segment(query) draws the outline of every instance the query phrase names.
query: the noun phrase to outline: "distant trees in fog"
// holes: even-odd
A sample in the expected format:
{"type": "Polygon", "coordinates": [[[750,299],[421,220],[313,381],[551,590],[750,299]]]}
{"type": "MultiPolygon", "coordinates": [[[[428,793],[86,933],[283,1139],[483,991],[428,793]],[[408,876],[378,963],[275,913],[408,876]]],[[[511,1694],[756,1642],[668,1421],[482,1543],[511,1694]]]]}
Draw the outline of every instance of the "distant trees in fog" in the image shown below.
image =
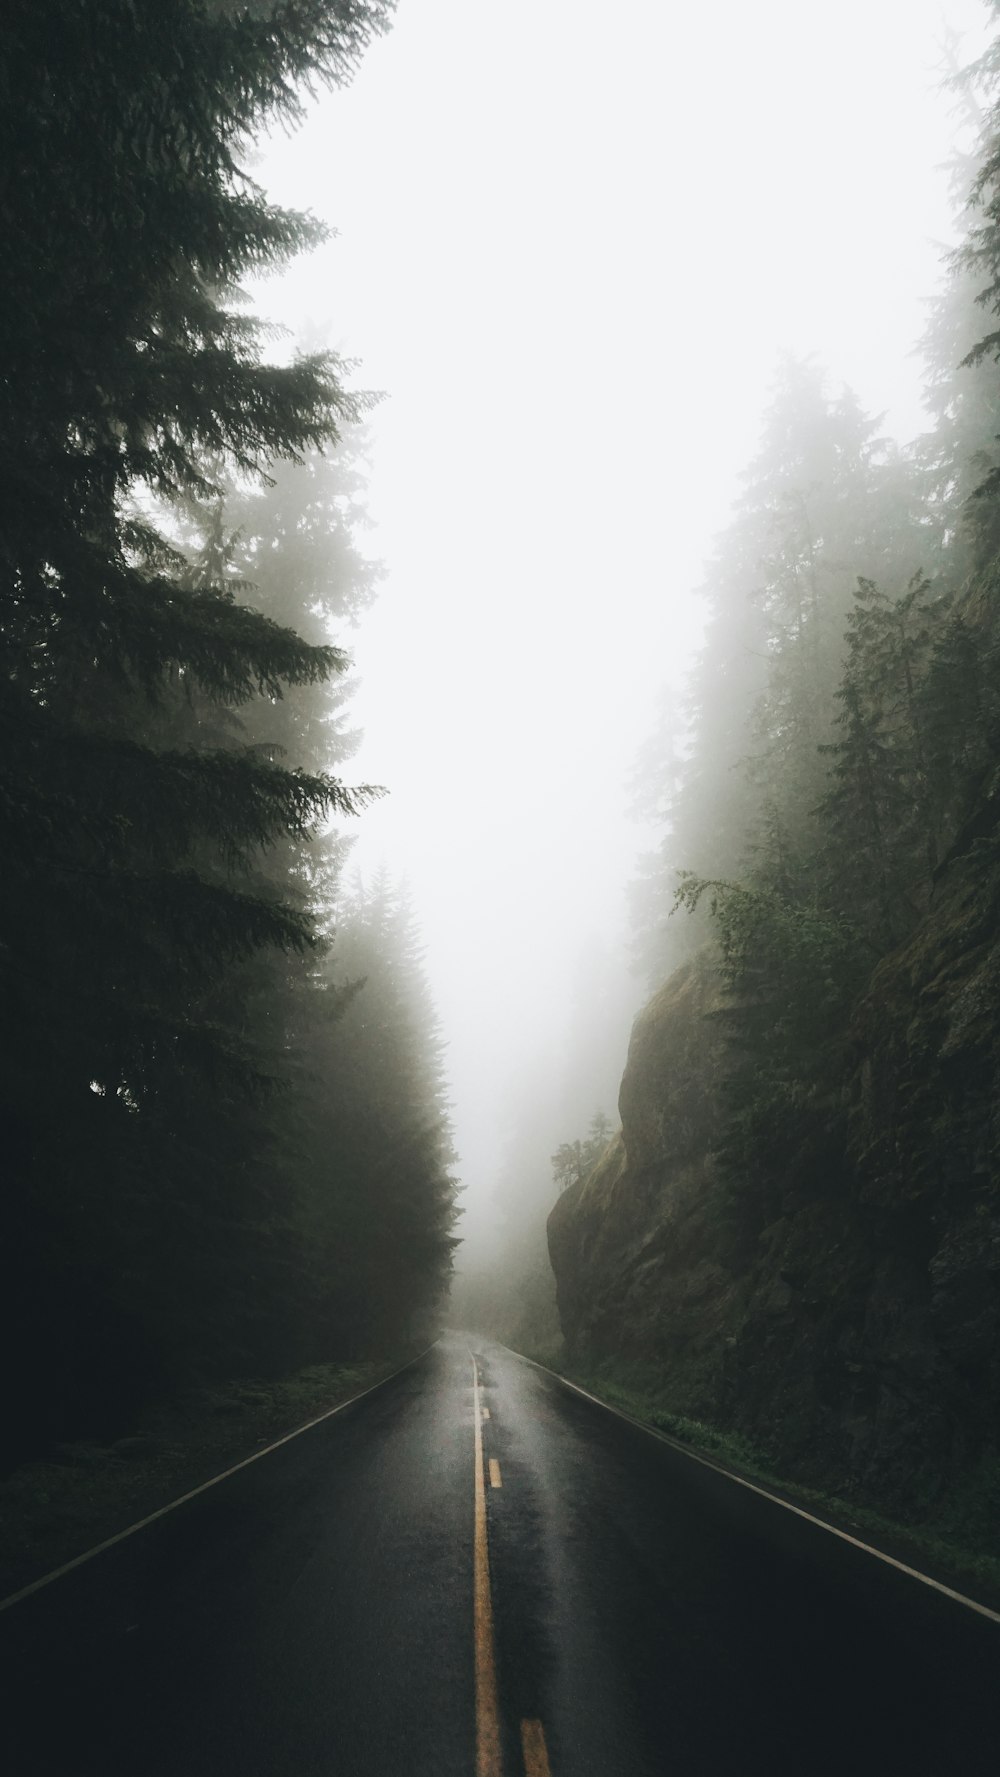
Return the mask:
{"type": "MultiPolygon", "coordinates": [[[[634,891],[637,953],[654,985],[699,944],[713,943],[729,992],[725,1021],[732,1039],[722,1152],[741,1188],[756,1190],[776,1212],[790,1164],[818,1181],[842,1164],[846,1109],[844,1082],[852,1013],[881,959],[915,932],[951,859],[969,860],[969,943],[995,919],[995,840],[1000,762],[1000,637],[996,595],[1000,540],[1000,107],[992,105],[975,159],[962,164],[972,191],[966,234],[926,333],[931,432],[905,452],[886,440],[850,394],[833,397],[818,366],[789,358],[779,370],[758,453],[745,474],[743,494],[705,575],[708,630],[691,683],[684,732],[646,753],[640,790],[647,807],[660,809],[662,840],[634,891]]],[[[969,77],[996,100],[996,50],[969,77]]]]}
{"type": "Polygon", "coordinates": [[[553,1181],[559,1193],[582,1180],[602,1156],[614,1132],[612,1121],[603,1111],[597,1111],[591,1120],[585,1138],[562,1143],[551,1158],[553,1181]]]}

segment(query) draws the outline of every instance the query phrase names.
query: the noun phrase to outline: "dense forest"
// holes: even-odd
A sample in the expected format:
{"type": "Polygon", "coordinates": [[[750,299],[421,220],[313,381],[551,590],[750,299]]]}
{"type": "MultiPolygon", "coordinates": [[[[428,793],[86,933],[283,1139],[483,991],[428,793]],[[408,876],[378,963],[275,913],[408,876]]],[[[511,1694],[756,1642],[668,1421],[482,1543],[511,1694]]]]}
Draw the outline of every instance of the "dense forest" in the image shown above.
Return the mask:
{"type": "Polygon", "coordinates": [[[904,450],[810,359],[783,362],[734,514],[705,572],[706,633],[685,711],[669,705],[642,761],[642,797],[663,815],[662,839],[635,888],[636,948],[655,997],[636,1023],[621,1099],[624,1136],[560,1202],[549,1225],[565,1329],[577,1354],[652,1363],[675,1409],[749,1433],[785,1466],[823,1484],[860,1485],[914,1512],[994,1460],[1000,1291],[997,1267],[1000,720],[1000,40],[953,87],[978,145],[954,167],[964,229],[924,337],[930,431],[904,450]]]}
{"type": "MultiPolygon", "coordinates": [[[[439,1040],[412,907],[386,871],[366,882],[351,867],[351,833],[382,787],[352,783],[351,629],[376,598],[381,570],[366,548],[367,394],[358,369],[321,345],[299,350],[255,314],[252,285],[325,237],[313,216],[275,206],[250,172],[264,130],[299,123],[311,92],[345,85],[392,15],[391,0],[289,0],[283,5],[60,0],[53,11],[15,5],[4,56],[3,565],[0,815],[5,866],[0,1124],[4,1336],[19,1352],[5,1424],[15,1458],[73,1436],[112,1435],[186,1384],[400,1351],[433,1320],[451,1274],[457,1194],[439,1040]]],[[[588,1359],[634,1357],[670,1376],[677,1408],[742,1428],[821,1479],[835,1462],[898,1494],[989,1456],[997,1342],[997,821],[1000,810],[1000,43],[953,84],[971,146],[953,171],[964,231],[924,337],[929,430],[905,448],[812,358],[783,360],[738,501],[704,574],[705,639],[683,703],[671,691],[636,769],[635,806],[661,833],[633,888],[635,959],[654,997],[636,1022],[616,1137],[608,1088],[629,1012],[616,958],[595,943],[583,962],[560,1102],[525,1057],[499,1161],[507,1218],[452,1311],[524,1345],[557,1336],[545,1215],[569,1352],[588,1359]]]]}
{"type": "Polygon", "coordinates": [[[300,0],[264,9],[197,0],[64,0],[43,9],[19,0],[5,17],[0,355],[3,365],[0,841],[4,858],[0,1094],[3,1341],[16,1352],[4,1422],[15,1452],[122,1426],[142,1403],[193,1378],[278,1373],[306,1363],[402,1349],[434,1307],[450,1268],[455,1189],[437,1040],[413,920],[393,883],[350,880],[350,825],[378,791],[343,778],[353,745],[346,631],[375,594],[379,572],[364,550],[366,396],[331,351],[290,352],[254,314],[242,285],[322,238],[320,223],[271,204],[248,171],[255,138],[268,123],[296,124],[307,92],[348,82],[368,42],[390,22],[389,0],[300,0]]]}
{"type": "MultiPolygon", "coordinates": [[[[726,987],[724,1021],[732,1044],[724,1154],[743,1191],[778,1197],[790,1161],[840,1171],[847,1109],[841,1088],[855,1010],[886,958],[909,941],[949,882],[962,873],[969,904],[989,924],[1000,737],[995,606],[1000,481],[998,335],[985,330],[999,298],[1000,215],[993,204],[999,143],[990,139],[974,172],[968,241],[956,254],[925,339],[934,430],[905,452],[884,436],[848,389],[836,396],[815,361],[783,363],[732,524],[719,542],[702,590],[708,616],[705,645],[691,680],[688,725],[667,709],[658,747],[646,759],[648,801],[660,796],[667,809],[664,837],[636,892],[636,948],[654,989],[710,937],[726,987]]],[[[992,72],[986,64],[966,75],[968,97],[992,72]]]]}

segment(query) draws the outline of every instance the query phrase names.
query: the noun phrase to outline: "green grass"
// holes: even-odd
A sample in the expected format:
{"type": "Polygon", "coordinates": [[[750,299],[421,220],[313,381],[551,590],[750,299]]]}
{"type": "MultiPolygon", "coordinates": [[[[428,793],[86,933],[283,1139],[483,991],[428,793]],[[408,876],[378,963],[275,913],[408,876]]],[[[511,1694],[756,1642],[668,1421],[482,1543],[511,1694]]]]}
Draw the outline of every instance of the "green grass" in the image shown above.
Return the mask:
{"type": "Polygon", "coordinates": [[[413,1353],[402,1353],[391,1360],[312,1366],[278,1381],[245,1379],[188,1392],[184,1397],[146,1412],[131,1434],[110,1444],[79,1442],[61,1446],[46,1460],[25,1464],[0,1483],[0,1598],[58,1567],[391,1373],[413,1353]]]}
{"type": "Polygon", "coordinates": [[[942,1499],[929,1478],[928,1504],[919,1524],[892,1517],[874,1501],[804,1486],[776,1471],[772,1460],[743,1435],[673,1412],[664,1400],[664,1380],[649,1366],[606,1362],[591,1367],[570,1362],[561,1351],[532,1352],[524,1354],[682,1445],[767,1488],[909,1564],[959,1589],[973,1590],[981,1601],[1000,1609],[1000,1456],[988,1454],[942,1499]]]}

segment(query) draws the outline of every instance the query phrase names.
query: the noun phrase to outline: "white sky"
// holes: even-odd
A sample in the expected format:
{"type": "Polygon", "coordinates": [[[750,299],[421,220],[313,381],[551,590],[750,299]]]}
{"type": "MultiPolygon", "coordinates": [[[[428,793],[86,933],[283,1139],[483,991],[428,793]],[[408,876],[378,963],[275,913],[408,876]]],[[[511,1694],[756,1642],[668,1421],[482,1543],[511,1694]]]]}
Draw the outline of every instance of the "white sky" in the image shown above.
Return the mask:
{"type": "Polygon", "coordinates": [[[569,1036],[570,984],[593,937],[615,938],[638,839],[625,819],[623,785],[663,679],[679,680],[700,631],[693,587],[751,449],[777,352],[814,350],[901,437],[921,428],[915,343],[951,221],[942,167],[954,130],[937,78],[943,21],[966,33],[967,54],[980,48],[986,12],[979,0],[839,0],[834,8],[787,0],[678,5],[671,0],[401,0],[395,31],[372,49],[352,89],[321,99],[302,132],[271,143],[259,173],[275,200],[313,209],[338,228],[338,239],[261,293],[263,312],[297,325],[318,321],[361,366],[359,384],[389,392],[374,421],[373,548],[391,568],[377,607],[355,639],[366,744],[355,773],[390,785],[391,798],[364,817],[358,859],[408,875],[427,939],[427,963],[447,1042],[457,1138],[470,1211],[485,1203],[513,1079],[530,1064],[557,1089],[569,1036]]]}

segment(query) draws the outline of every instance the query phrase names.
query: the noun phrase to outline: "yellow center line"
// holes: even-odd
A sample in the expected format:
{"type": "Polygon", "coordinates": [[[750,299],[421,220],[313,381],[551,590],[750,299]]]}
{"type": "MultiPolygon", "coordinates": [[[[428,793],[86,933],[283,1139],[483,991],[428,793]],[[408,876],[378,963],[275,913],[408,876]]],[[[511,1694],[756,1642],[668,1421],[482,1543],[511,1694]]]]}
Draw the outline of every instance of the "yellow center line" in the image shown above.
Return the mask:
{"type": "Polygon", "coordinates": [[[492,1605],[490,1584],[482,1437],[482,1422],[478,1366],[473,1358],[475,1455],[474,1607],[476,1746],[476,1777],[502,1777],[499,1709],[492,1605]]]}
{"type": "Polygon", "coordinates": [[[492,1457],[489,1461],[490,1484],[494,1488],[498,1488],[502,1487],[500,1467],[498,1460],[492,1457]]]}
{"type": "Polygon", "coordinates": [[[552,1777],[543,1727],[539,1720],[524,1720],[521,1724],[521,1739],[526,1777],[552,1777]]]}

